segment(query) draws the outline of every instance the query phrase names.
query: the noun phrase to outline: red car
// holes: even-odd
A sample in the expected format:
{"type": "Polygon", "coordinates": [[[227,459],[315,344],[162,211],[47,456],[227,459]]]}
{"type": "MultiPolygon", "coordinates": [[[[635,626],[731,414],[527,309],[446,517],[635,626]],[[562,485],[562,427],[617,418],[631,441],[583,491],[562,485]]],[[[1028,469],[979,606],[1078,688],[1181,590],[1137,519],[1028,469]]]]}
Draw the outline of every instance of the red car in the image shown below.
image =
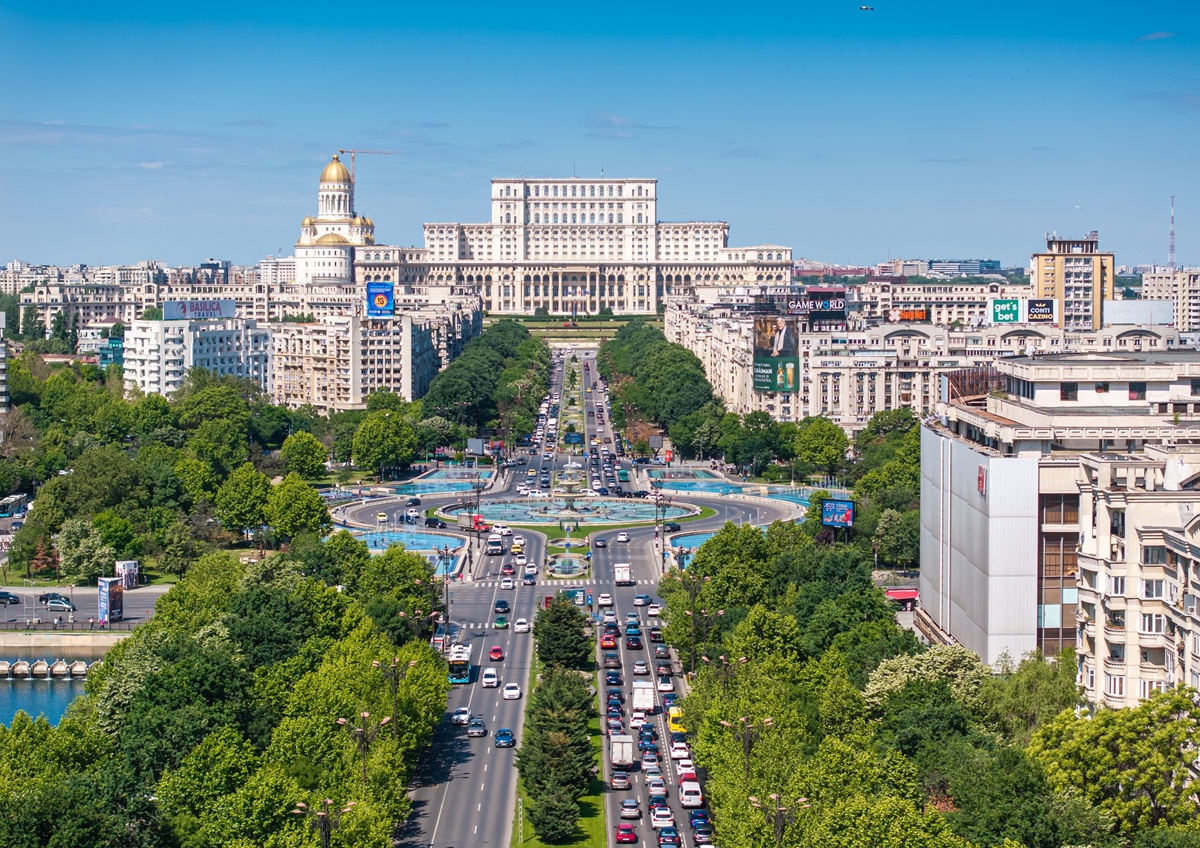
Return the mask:
{"type": "Polygon", "coordinates": [[[499,646],[494,646],[490,649],[489,656],[490,661],[502,661],[504,658],[504,654],[503,649],[499,646]]]}
{"type": "Polygon", "coordinates": [[[617,642],[616,637],[612,634],[606,634],[601,637],[600,647],[603,649],[612,649],[617,647],[617,642]]]}
{"type": "Polygon", "coordinates": [[[622,823],[617,826],[615,841],[618,843],[638,843],[637,835],[633,825],[628,823],[622,823]]]}

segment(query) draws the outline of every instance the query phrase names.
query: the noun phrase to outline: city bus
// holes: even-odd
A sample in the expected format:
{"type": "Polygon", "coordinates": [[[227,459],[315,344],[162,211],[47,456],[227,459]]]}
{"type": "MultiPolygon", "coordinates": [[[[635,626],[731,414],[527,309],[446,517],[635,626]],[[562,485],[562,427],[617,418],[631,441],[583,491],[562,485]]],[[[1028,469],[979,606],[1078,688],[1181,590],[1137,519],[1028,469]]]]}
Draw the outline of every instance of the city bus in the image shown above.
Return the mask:
{"type": "Polygon", "coordinates": [[[0,517],[11,517],[21,515],[25,509],[27,502],[27,494],[13,494],[0,500],[0,517]]]}
{"type": "Polygon", "coordinates": [[[682,723],[682,709],[677,706],[673,706],[668,709],[667,722],[669,732],[686,732],[685,728],[682,723]]]}
{"type": "Polygon", "coordinates": [[[449,682],[453,684],[467,684],[471,682],[471,653],[469,644],[458,644],[451,647],[448,657],[449,670],[448,675],[449,682]]]}
{"type": "Polygon", "coordinates": [[[616,477],[619,482],[624,483],[629,482],[629,472],[622,468],[617,471],[616,477]]]}

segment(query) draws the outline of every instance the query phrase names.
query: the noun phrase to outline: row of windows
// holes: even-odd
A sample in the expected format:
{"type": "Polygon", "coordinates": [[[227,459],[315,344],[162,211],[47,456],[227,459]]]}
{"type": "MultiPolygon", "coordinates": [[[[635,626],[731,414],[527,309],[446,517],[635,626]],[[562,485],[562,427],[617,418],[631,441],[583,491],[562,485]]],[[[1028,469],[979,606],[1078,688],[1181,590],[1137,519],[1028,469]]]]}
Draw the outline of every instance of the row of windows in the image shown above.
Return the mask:
{"type": "MultiPolygon", "coordinates": [[[[594,185],[586,186],[571,185],[569,195],[570,197],[583,196],[595,197],[605,195],[605,188],[607,188],[607,197],[614,197],[614,185],[598,186],[594,185]],[[599,196],[596,192],[599,187],[599,196]]],[[[560,196],[560,188],[562,197],[568,197],[567,186],[549,186],[533,185],[532,196],[539,196],[556,197],[560,196]]],[[[503,196],[510,197],[517,194],[511,186],[505,186],[503,196]]],[[[615,188],[615,196],[623,196],[623,186],[618,184],[615,188]]],[[[635,193],[639,198],[645,194],[643,186],[638,186],[635,193]]],[[[530,194],[528,185],[525,189],[526,197],[530,194]]]]}

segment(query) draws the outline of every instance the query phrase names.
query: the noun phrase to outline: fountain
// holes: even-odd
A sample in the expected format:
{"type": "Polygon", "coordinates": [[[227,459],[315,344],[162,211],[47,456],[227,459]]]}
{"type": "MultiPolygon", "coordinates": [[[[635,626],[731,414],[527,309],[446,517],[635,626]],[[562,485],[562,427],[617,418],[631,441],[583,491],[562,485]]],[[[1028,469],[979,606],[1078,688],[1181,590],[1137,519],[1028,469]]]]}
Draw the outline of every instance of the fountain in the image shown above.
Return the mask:
{"type": "Polygon", "coordinates": [[[563,553],[550,555],[547,559],[547,572],[551,577],[575,577],[587,571],[590,565],[590,554],[584,555],[572,552],[571,533],[578,525],[581,514],[575,507],[575,503],[582,495],[579,490],[581,484],[575,469],[567,468],[557,479],[558,487],[563,490],[563,507],[558,513],[558,522],[565,535],[562,546],[567,550],[563,553]]]}

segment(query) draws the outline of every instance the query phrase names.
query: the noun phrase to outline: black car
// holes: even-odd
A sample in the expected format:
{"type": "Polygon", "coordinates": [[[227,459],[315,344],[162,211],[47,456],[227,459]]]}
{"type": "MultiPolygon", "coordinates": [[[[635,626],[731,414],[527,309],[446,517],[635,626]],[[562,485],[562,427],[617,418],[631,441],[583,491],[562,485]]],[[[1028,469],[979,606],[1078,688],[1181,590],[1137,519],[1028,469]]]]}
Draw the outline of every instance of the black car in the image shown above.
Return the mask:
{"type": "Polygon", "coordinates": [[[66,596],[56,592],[47,592],[38,596],[38,603],[45,604],[52,600],[70,600],[66,596]]]}
{"type": "Polygon", "coordinates": [[[606,689],[606,693],[608,700],[616,699],[623,703],[625,700],[625,696],[623,690],[618,687],[614,687],[606,689]]]}
{"type": "Polygon", "coordinates": [[[667,521],[669,522],[664,522],[663,527],[665,532],[677,532],[681,530],[681,526],[679,523],[672,521],[667,521]]]}
{"type": "Polygon", "coordinates": [[[424,519],[424,526],[428,528],[445,529],[447,526],[445,522],[436,517],[431,516],[424,519]]]}
{"type": "Polygon", "coordinates": [[[670,652],[668,647],[665,644],[656,646],[654,653],[654,659],[670,659],[670,652]]]}
{"type": "Polygon", "coordinates": [[[665,795],[658,794],[649,796],[647,804],[648,809],[653,810],[657,808],[668,808],[667,800],[665,795]]]}
{"type": "Polygon", "coordinates": [[[640,637],[635,635],[629,635],[625,641],[625,646],[627,650],[641,650],[643,647],[643,643],[640,637]]]}
{"type": "Polygon", "coordinates": [[[649,628],[648,634],[650,641],[656,643],[660,643],[664,642],[664,639],[661,627],[655,626],[649,628]]]}
{"type": "Polygon", "coordinates": [[[21,604],[21,599],[13,593],[6,591],[0,591],[0,602],[6,605],[21,604]]]}
{"type": "Polygon", "coordinates": [[[494,606],[494,612],[501,614],[508,614],[510,611],[509,605],[507,601],[503,599],[498,599],[494,606]]]}
{"type": "Polygon", "coordinates": [[[525,574],[522,579],[522,585],[531,586],[536,584],[536,576],[525,574]]]}
{"type": "Polygon", "coordinates": [[[615,670],[611,670],[605,673],[605,684],[611,686],[618,686],[622,684],[622,677],[619,671],[615,670]]]}
{"type": "Polygon", "coordinates": [[[508,728],[499,728],[493,736],[495,748],[508,748],[515,746],[515,737],[512,730],[508,728]]]}
{"type": "Polygon", "coordinates": [[[407,499],[406,506],[412,507],[421,505],[421,498],[413,496],[407,499]]]}

